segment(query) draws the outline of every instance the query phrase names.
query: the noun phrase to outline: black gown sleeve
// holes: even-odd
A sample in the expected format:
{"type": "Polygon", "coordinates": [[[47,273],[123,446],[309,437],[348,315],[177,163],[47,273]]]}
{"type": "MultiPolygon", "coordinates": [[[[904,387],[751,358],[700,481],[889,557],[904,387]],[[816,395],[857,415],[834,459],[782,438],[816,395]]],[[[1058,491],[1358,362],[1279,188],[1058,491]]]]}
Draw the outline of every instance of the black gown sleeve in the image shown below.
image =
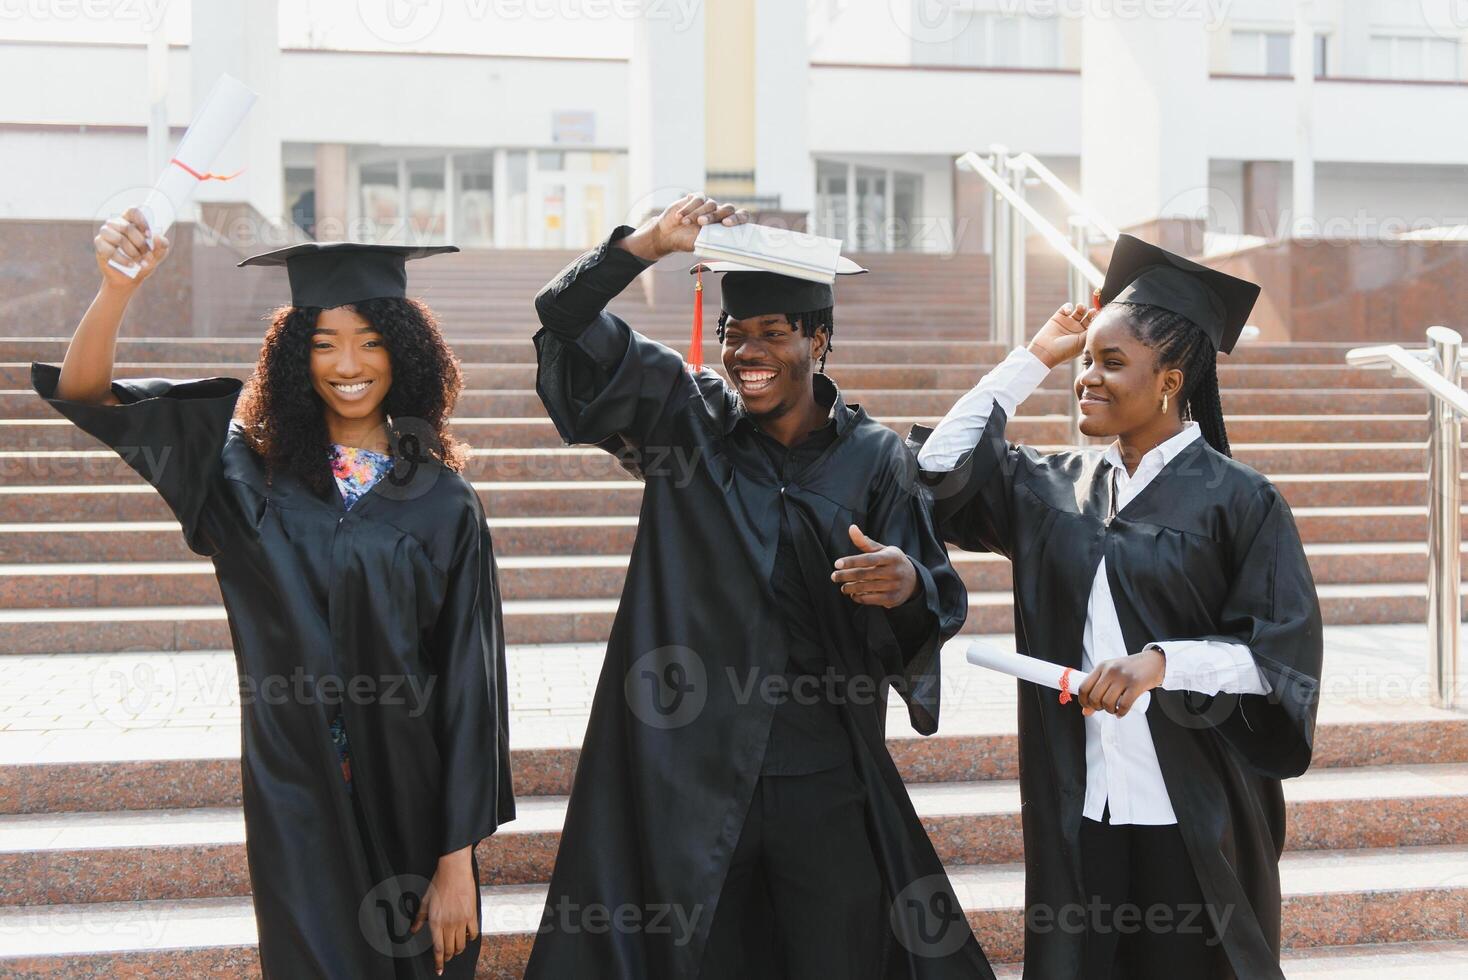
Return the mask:
{"type": "MultiPolygon", "coordinates": [[[[996,402],[974,449],[964,454],[950,472],[918,470],[919,480],[931,493],[935,521],[942,538],[968,551],[996,553],[1013,559],[1015,547],[1014,492],[1017,477],[1039,459],[1033,449],[1010,442],[1004,437],[1007,418],[1004,409],[996,402]]],[[[927,426],[913,425],[907,442],[915,455],[934,430],[927,426]]]]}
{"type": "Polygon", "coordinates": [[[61,370],[55,363],[31,362],[31,387],[55,410],[114,451],[161,494],[179,522],[189,547],[196,554],[207,556],[218,554],[222,546],[222,525],[209,515],[209,502],[223,481],[222,451],[243,381],[232,377],[212,377],[194,380],[144,379],[114,380],[110,386],[120,405],[94,404],[53,397],[61,370]]]}
{"type": "Polygon", "coordinates": [[[509,744],[506,663],[500,596],[491,539],[477,495],[465,511],[452,566],[448,571],[445,596],[431,632],[428,653],[435,672],[435,737],[442,769],[441,783],[443,795],[440,854],[447,854],[477,843],[515,816],[511,774],[502,764],[509,744]]]}
{"type": "Polygon", "coordinates": [[[921,734],[932,734],[938,727],[941,665],[940,652],[944,643],[959,632],[968,612],[968,595],[961,578],[953,568],[933,522],[931,497],[925,487],[910,478],[915,464],[902,448],[906,467],[883,482],[868,513],[865,533],[880,544],[897,546],[909,557],[919,577],[919,590],[905,605],[889,609],[862,605],[866,618],[868,646],[889,676],[901,678],[899,693],[908,705],[910,724],[921,734]]]}
{"type": "Polygon", "coordinates": [[[1218,619],[1219,634],[1202,638],[1246,643],[1272,691],[1265,695],[1236,695],[1239,709],[1226,714],[1218,731],[1261,774],[1281,779],[1303,774],[1311,759],[1323,655],[1322,623],[1316,588],[1291,510],[1277,488],[1267,482],[1254,493],[1232,531],[1232,583],[1218,619]]]}
{"type": "Polygon", "coordinates": [[[538,362],[536,389],[563,441],[569,445],[594,445],[614,453],[669,444],[664,424],[671,408],[696,390],[680,354],[635,332],[619,317],[605,310],[605,306],[651,264],[614,243],[634,230],[622,224],[599,245],[572,262],[535,296],[535,305],[542,327],[534,336],[538,362]]]}

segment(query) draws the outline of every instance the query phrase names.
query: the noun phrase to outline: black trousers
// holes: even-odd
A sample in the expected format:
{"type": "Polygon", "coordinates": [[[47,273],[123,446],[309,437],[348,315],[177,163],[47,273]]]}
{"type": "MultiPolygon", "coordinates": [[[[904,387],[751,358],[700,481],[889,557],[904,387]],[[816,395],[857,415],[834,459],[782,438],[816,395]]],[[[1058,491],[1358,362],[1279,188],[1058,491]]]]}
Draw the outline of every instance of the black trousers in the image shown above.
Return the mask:
{"type": "Polygon", "coordinates": [[[805,775],[762,775],[757,783],[746,821],[717,906],[699,977],[703,980],[826,980],[866,980],[874,976],[889,928],[879,869],[873,856],[864,818],[865,792],[849,762],[841,766],[805,775]]]}
{"type": "Polygon", "coordinates": [[[1085,889],[1088,900],[1083,980],[1177,980],[1184,977],[1211,980],[1233,976],[1177,825],[1115,825],[1083,818],[1080,842],[1085,889]]]}

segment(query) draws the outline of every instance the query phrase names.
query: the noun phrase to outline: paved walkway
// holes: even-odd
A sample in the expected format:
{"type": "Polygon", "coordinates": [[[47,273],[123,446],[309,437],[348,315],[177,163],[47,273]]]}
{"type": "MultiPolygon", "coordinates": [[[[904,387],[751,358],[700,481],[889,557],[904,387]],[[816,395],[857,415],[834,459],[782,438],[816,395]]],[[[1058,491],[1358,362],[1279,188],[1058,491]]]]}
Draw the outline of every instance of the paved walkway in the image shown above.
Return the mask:
{"type": "MultiPolygon", "coordinates": [[[[238,755],[239,692],[231,653],[142,653],[119,655],[74,654],[0,657],[0,764],[174,758],[225,758],[238,755]]],[[[1425,626],[1326,627],[1326,658],[1321,721],[1337,722],[1428,718],[1445,714],[1428,707],[1425,626]]],[[[579,746],[604,649],[600,645],[515,646],[508,652],[512,744],[516,747],[579,746]]],[[[941,734],[1011,733],[1015,727],[1014,682],[965,663],[966,638],[948,643],[943,653],[941,734]]],[[[888,716],[890,736],[911,736],[904,710],[895,702],[888,716]]],[[[1013,649],[1011,636],[989,636],[986,642],[1013,649]]]]}

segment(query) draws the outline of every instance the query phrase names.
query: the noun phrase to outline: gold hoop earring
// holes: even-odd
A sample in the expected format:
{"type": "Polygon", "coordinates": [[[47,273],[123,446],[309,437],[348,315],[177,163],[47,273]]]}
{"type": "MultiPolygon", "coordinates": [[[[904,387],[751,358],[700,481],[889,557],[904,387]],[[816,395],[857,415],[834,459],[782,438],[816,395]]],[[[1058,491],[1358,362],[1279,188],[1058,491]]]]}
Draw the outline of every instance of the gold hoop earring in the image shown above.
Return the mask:
{"type": "Polygon", "coordinates": [[[1164,393],[1161,410],[1161,414],[1166,414],[1168,406],[1168,394],[1164,393]]]}

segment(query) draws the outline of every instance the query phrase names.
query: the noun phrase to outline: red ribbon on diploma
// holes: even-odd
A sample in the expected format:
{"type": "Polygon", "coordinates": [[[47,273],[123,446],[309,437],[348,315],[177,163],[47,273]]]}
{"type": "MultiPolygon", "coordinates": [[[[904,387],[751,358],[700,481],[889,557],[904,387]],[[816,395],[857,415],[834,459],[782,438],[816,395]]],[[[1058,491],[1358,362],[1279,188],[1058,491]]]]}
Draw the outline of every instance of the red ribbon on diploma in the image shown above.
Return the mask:
{"type": "Polygon", "coordinates": [[[1063,672],[1060,678],[1059,687],[1060,692],[1059,697],[1059,703],[1063,705],[1069,703],[1072,699],[1072,695],[1070,689],[1070,676],[1072,672],[1072,668],[1067,667],[1063,672]]]}
{"type": "Polygon", "coordinates": [[[225,181],[231,180],[238,176],[243,172],[243,168],[230,175],[219,175],[211,173],[200,173],[195,170],[175,157],[170,160],[170,163],[176,165],[200,181],[209,180],[211,179],[225,181]]]}

